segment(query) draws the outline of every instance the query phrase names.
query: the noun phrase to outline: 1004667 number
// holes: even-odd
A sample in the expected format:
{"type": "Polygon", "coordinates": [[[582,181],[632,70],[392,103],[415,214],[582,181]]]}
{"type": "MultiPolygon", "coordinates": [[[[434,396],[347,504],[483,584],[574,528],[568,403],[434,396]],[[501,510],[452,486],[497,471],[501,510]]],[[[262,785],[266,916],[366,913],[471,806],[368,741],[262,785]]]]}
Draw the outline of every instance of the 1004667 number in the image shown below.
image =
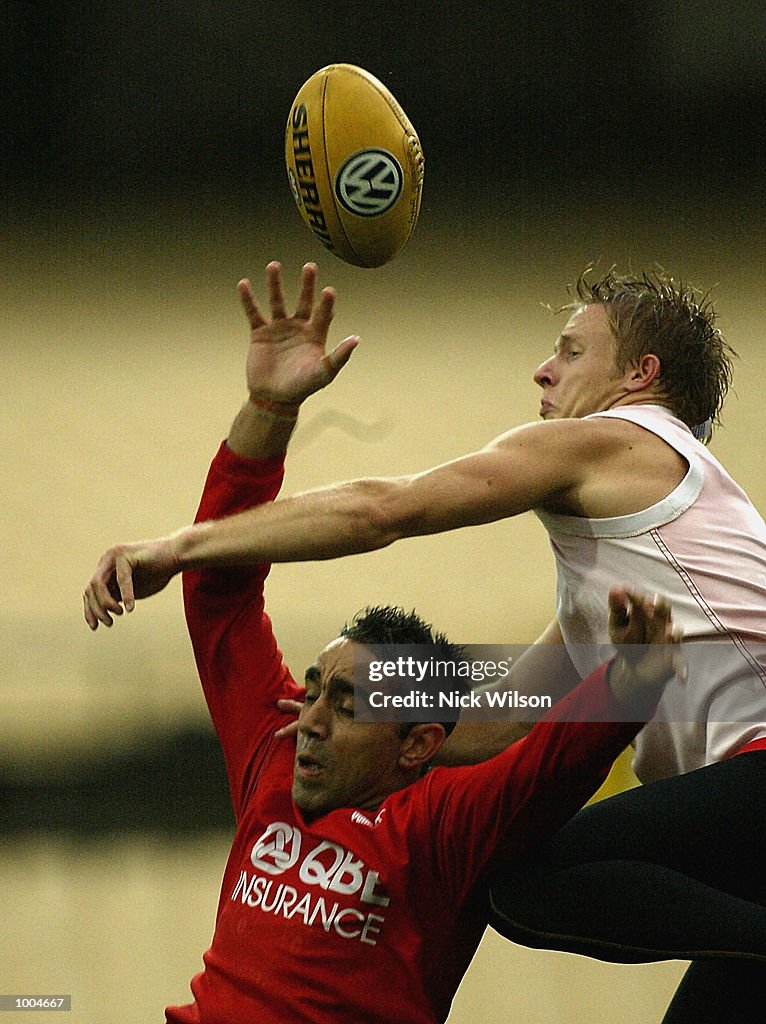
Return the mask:
{"type": "Polygon", "coordinates": [[[17,1011],[71,1011],[71,995],[12,994],[14,995],[0,995],[0,1010],[17,1011]]]}

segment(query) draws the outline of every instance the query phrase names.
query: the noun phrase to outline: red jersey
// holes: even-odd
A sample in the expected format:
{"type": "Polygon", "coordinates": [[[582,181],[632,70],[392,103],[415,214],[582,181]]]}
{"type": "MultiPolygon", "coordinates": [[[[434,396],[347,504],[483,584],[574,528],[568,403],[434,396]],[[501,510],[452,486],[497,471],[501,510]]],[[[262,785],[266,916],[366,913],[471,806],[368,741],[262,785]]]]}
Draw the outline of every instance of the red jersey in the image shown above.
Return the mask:
{"type": "MultiPolygon", "coordinates": [[[[273,738],[285,719],[276,706],[277,698],[301,694],[283,660],[264,609],[263,586],[268,566],[187,572],[183,578],[186,614],[203,689],[223,749],[236,819],[236,832],[223,879],[212,946],[204,956],[204,970],[191,981],[194,1003],[165,1010],[168,1024],[433,1024],[448,1017],[451,1001],[484,931],[486,916],[481,880],[498,864],[528,852],[533,845],[563,824],[594,792],[639,726],[628,723],[540,722],[527,737],[492,760],[477,766],[432,769],[416,782],[388,797],[374,814],[345,806],[307,822],[291,798],[295,740],[273,738]]],[[[197,520],[219,518],[274,499],[282,482],[282,460],[240,458],[223,445],[211,465],[197,520]]],[[[620,717],[601,667],[565,699],[573,706],[568,717],[620,717]]]]}

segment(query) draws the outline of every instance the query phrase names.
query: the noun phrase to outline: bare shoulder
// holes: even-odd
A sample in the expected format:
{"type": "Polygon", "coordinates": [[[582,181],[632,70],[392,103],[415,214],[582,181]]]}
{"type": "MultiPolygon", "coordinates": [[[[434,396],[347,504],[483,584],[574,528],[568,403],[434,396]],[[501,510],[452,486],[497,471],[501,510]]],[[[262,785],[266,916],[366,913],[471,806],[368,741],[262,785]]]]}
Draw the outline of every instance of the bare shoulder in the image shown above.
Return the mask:
{"type": "Polygon", "coordinates": [[[557,466],[570,486],[543,504],[550,511],[593,518],[600,518],[630,514],[644,509],[666,497],[682,480],[689,467],[682,456],[660,438],[634,423],[616,418],[599,417],[595,418],[553,420],[527,424],[502,435],[493,442],[498,451],[522,447],[528,456],[543,459],[551,466],[557,466]]]}
{"type": "Polygon", "coordinates": [[[599,417],[595,418],[567,418],[527,423],[512,429],[494,439],[490,446],[498,449],[522,447],[532,450],[538,448],[552,454],[563,452],[569,457],[581,457],[589,462],[618,452],[648,447],[655,451],[657,447],[668,447],[662,440],[634,423],[616,418],[599,417]]]}

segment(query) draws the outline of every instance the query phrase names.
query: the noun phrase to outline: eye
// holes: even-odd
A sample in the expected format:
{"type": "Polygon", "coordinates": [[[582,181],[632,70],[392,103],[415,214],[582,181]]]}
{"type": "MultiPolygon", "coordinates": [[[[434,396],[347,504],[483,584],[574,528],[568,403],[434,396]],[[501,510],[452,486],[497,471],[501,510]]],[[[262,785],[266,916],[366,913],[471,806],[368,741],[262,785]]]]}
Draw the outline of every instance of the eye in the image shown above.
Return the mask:
{"type": "Polygon", "coordinates": [[[566,357],[568,361],[571,361],[582,353],[578,350],[569,350],[566,357]]]}
{"type": "Polygon", "coordinates": [[[343,694],[335,703],[335,709],[337,713],[345,717],[353,718],[354,714],[354,702],[353,695],[343,694]]]}
{"type": "Polygon", "coordinates": [[[311,692],[307,690],[304,697],[304,704],[309,705],[313,704],[318,698],[319,694],[315,692],[311,692]]]}
{"type": "Polygon", "coordinates": [[[353,718],[354,710],[354,695],[353,690],[344,686],[334,690],[332,702],[333,710],[340,716],[353,718]]]}

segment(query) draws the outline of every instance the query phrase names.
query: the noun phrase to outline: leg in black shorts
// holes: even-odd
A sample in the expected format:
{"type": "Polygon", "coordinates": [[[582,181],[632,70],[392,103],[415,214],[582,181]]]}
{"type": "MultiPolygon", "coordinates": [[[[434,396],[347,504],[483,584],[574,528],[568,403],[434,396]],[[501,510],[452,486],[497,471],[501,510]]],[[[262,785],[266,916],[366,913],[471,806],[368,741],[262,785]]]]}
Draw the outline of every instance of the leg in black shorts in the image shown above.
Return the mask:
{"type": "Polygon", "coordinates": [[[499,871],[491,883],[491,925],[508,938],[528,946],[563,950],[623,964],[671,959],[694,960],[665,1018],[665,1024],[727,1024],[745,1014],[766,1014],[766,905],[766,830],[761,823],[766,806],[766,751],[753,751],[687,774],[642,786],[582,809],[528,864],[499,871]]]}

